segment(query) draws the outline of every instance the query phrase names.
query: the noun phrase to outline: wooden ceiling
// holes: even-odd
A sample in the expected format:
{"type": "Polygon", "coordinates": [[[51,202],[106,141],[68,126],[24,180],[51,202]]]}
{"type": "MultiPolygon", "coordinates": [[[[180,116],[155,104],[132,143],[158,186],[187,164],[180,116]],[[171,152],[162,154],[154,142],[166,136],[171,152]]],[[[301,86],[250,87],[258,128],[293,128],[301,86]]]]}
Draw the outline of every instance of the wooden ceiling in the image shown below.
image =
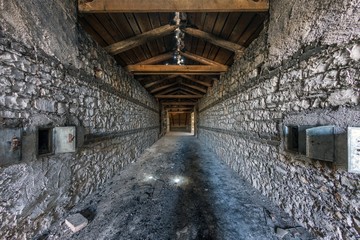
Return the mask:
{"type": "Polygon", "coordinates": [[[133,74],[138,81],[170,111],[191,111],[197,100],[203,96],[212,85],[214,81],[218,80],[221,73],[226,72],[228,68],[233,62],[235,57],[240,57],[245,48],[259,35],[268,16],[267,12],[269,7],[268,0],[228,0],[216,1],[190,0],[153,0],[149,1],[139,0],[78,0],[79,14],[79,20],[84,29],[103,47],[113,56],[119,64],[133,74]],[[175,32],[179,28],[184,35],[180,53],[183,62],[179,66],[174,56],[178,48],[175,32]],[[175,12],[181,12],[181,22],[174,20],[175,12]]]}

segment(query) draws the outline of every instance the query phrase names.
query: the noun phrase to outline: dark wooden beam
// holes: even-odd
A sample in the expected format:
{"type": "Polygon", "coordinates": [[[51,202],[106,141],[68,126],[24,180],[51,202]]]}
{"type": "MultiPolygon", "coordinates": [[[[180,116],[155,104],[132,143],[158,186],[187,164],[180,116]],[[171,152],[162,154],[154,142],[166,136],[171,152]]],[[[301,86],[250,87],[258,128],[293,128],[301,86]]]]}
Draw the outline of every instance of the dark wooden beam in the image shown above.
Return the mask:
{"type": "Polygon", "coordinates": [[[165,81],[166,80],[168,80],[176,77],[179,75],[171,75],[169,76],[156,81],[148,83],[149,84],[144,85],[144,88],[149,88],[153,86],[161,83],[165,81]]]}
{"type": "Polygon", "coordinates": [[[169,111],[169,113],[174,114],[180,114],[189,113],[193,113],[190,111],[169,111]]]}
{"type": "Polygon", "coordinates": [[[156,98],[160,98],[165,99],[171,98],[186,99],[190,99],[194,98],[195,99],[204,97],[201,95],[155,95],[156,98]]]}
{"type": "Polygon", "coordinates": [[[120,53],[131,49],[144,44],[151,40],[155,39],[171,34],[177,27],[178,26],[168,24],[141,34],[138,35],[133,37],[113,44],[105,48],[106,51],[113,55],[119,54],[120,53]]]}
{"type": "Polygon", "coordinates": [[[206,65],[215,65],[220,66],[227,67],[227,66],[217,62],[203,57],[189,52],[180,52],[181,55],[187,58],[206,65]]]}
{"type": "Polygon", "coordinates": [[[136,65],[148,65],[160,63],[167,60],[171,59],[173,57],[173,53],[171,52],[167,52],[169,53],[162,54],[151,58],[135,64],[136,65]]]}
{"type": "Polygon", "coordinates": [[[200,93],[191,90],[187,88],[184,87],[186,86],[181,86],[181,90],[191,94],[196,94],[194,95],[198,94],[200,93]]]}
{"type": "Polygon", "coordinates": [[[192,28],[185,28],[183,31],[187,34],[192,36],[206,40],[206,41],[215,45],[229,50],[234,52],[238,54],[241,52],[243,52],[245,48],[242,46],[238,44],[225,40],[206,32],[202,31],[198,29],[192,28]]]}
{"type": "Polygon", "coordinates": [[[165,1],[163,0],[152,0],[148,1],[142,0],[121,0],[123,1],[115,0],[78,0],[78,9],[80,13],[109,13],[132,12],[265,12],[269,10],[269,0],[232,0],[210,1],[178,0],[165,1]]]}
{"type": "Polygon", "coordinates": [[[188,87],[199,91],[205,93],[207,92],[206,89],[204,89],[200,87],[189,84],[183,83],[180,84],[188,87]]]}
{"type": "Polygon", "coordinates": [[[207,87],[211,87],[213,85],[210,83],[204,82],[194,78],[195,77],[193,77],[186,75],[182,74],[184,75],[179,75],[182,77],[191,81],[195,82],[199,84],[207,87]]]}
{"type": "Polygon", "coordinates": [[[150,91],[150,93],[154,93],[165,89],[173,86],[179,83],[177,82],[163,86],[158,87],[150,91]]]}
{"type": "Polygon", "coordinates": [[[158,93],[160,95],[168,94],[169,93],[173,92],[179,89],[179,87],[177,87],[173,88],[167,89],[163,91],[158,93]]]}
{"type": "Polygon", "coordinates": [[[135,75],[161,75],[178,74],[201,75],[217,75],[223,72],[227,72],[227,66],[207,65],[130,65],[126,67],[127,71],[131,72],[135,75]]]}
{"type": "Polygon", "coordinates": [[[161,102],[162,105],[166,105],[171,106],[169,105],[174,106],[183,106],[192,105],[196,105],[196,102],[161,102]]]}

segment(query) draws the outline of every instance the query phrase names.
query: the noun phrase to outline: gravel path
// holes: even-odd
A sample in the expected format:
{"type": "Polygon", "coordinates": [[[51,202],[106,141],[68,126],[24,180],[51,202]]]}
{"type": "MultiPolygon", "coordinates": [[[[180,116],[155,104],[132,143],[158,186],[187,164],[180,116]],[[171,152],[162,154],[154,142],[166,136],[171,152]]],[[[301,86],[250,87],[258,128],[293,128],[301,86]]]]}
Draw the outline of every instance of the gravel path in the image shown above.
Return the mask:
{"type": "Polygon", "coordinates": [[[71,213],[82,212],[90,221],[89,225],[79,232],[74,234],[63,224],[54,227],[47,239],[110,239],[114,240],[123,239],[152,239],[156,240],[169,239],[177,239],[181,240],[192,239],[258,240],[273,239],[314,239],[306,231],[291,220],[286,214],[282,212],[213,155],[210,150],[201,145],[195,137],[178,134],[170,134],[161,139],[144,153],[138,161],[128,166],[123,170],[98,192],[90,196],[81,204],[75,207],[71,213]]]}

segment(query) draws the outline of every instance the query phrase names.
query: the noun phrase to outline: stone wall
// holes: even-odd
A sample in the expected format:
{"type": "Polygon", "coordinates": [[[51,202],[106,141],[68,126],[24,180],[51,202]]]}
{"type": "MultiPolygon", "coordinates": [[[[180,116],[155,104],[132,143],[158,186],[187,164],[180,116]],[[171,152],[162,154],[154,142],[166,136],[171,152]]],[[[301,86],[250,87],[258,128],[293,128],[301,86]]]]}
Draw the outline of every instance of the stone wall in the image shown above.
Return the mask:
{"type": "Polygon", "coordinates": [[[0,128],[9,128],[18,127],[23,128],[22,151],[22,160],[18,163],[0,166],[0,239],[28,239],[45,233],[50,224],[61,217],[79,201],[98,188],[124,166],[137,158],[143,151],[157,140],[160,132],[158,103],[140,84],[120,68],[116,66],[115,60],[111,57],[85,34],[76,22],[76,10],[75,1],[54,1],[44,4],[40,0],[22,1],[12,1],[0,0],[0,128]],[[42,156],[37,156],[36,146],[37,138],[37,127],[45,127],[63,126],[77,126],[79,143],[75,153],[67,153],[42,156]]]}
{"type": "Polygon", "coordinates": [[[243,57],[234,63],[230,71],[222,76],[220,80],[199,104],[198,137],[213,151],[243,177],[302,224],[323,239],[357,239],[360,235],[360,208],[359,175],[347,172],[346,165],[347,154],[346,133],[348,126],[360,126],[360,78],[359,60],[360,56],[360,23],[353,20],[360,18],[359,1],[303,1],[283,0],[271,2],[270,18],[259,38],[247,49],[243,57]],[[283,125],[335,125],[335,163],[314,160],[300,154],[285,151],[283,125]]]}

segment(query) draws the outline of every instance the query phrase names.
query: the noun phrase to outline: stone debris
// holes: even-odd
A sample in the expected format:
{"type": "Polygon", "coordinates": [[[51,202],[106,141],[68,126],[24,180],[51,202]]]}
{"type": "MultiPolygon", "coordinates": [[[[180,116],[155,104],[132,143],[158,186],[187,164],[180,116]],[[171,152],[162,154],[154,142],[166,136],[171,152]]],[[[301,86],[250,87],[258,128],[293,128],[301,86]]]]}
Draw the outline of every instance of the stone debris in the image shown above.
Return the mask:
{"type": "Polygon", "coordinates": [[[88,221],[84,216],[79,213],[77,213],[75,214],[70,216],[65,220],[65,224],[70,228],[73,233],[80,231],[82,229],[87,226],[88,222],[88,221]]]}
{"type": "Polygon", "coordinates": [[[280,227],[276,228],[276,235],[281,239],[283,239],[285,235],[286,235],[290,232],[285,229],[279,228],[280,227]]]}

